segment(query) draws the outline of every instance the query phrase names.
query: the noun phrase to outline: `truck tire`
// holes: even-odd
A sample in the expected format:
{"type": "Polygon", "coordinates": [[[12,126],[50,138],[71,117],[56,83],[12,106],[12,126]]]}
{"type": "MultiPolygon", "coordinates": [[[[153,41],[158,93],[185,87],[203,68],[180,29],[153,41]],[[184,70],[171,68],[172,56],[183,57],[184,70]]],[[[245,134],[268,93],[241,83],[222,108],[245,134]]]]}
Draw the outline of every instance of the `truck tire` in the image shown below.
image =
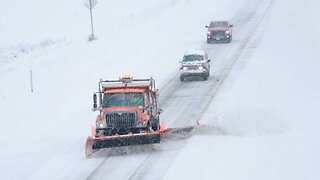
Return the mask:
{"type": "Polygon", "coordinates": [[[152,124],[151,127],[152,125],[152,130],[155,131],[161,130],[160,129],[160,124],[159,119],[155,119],[151,124],[152,124]]]}

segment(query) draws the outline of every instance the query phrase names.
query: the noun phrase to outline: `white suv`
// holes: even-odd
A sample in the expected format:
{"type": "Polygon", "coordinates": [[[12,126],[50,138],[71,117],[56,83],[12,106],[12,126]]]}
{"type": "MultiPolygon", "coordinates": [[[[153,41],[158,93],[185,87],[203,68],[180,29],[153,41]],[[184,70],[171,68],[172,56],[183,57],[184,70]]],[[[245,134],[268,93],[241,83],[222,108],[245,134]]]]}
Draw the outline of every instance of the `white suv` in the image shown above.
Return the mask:
{"type": "Polygon", "coordinates": [[[210,60],[207,55],[203,50],[198,50],[200,51],[195,51],[187,52],[183,57],[182,61],[180,61],[181,65],[180,70],[180,80],[183,81],[188,77],[193,76],[193,77],[196,76],[203,78],[203,80],[207,80],[210,75],[210,60]]]}

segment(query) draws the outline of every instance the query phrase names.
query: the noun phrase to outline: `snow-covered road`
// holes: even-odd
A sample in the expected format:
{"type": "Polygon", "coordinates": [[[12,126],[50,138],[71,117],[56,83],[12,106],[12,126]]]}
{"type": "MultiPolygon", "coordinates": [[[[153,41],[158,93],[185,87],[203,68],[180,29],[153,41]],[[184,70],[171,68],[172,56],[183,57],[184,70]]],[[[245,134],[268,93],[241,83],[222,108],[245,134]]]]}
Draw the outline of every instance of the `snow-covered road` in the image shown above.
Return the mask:
{"type": "Polygon", "coordinates": [[[85,39],[89,29],[88,12],[78,0],[58,0],[48,3],[31,0],[27,3],[22,3],[18,0],[13,0],[9,6],[0,6],[0,112],[0,128],[0,179],[165,179],[319,179],[320,175],[316,171],[319,166],[320,156],[316,154],[320,149],[317,139],[319,96],[320,87],[317,81],[320,55],[317,50],[320,46],[319,25],[311,20],[320,15],[316,10],[320,5],[316,0],[309,0],[302,2],[286,0],[196,0],[150,0],[99,1],[93,12],[98,40],[88,43],[85,39]],[[167,140],[155,145],[116,148],[100,150],[90,160],[84,157],[84,143],[86,136],[90,134],[90,124],[94,123],[96,113],[90,113],[92,94],[100,77],[113,79],[122,74],[128,73],[139,78],[154,76],[160,89],[160,101],[164,111],[160,118],[170,127],[187,126],[200,119],[201,127],[193,131],[190,136],[167,140]],[[185,51],[204,48],[211,60],[211,77],[206,81],[192,81],[180,82],[178,73],[179,61],[185,51]],[[206,31],[204,27],[211,20],[226,20],[233,24],[233,41],[229,44],[206,44],[206,31]],[[34,76],[34,92],[30,94],[30,69],[34,76]],[[310,27],[309,32],[302,37],[297,33],[304,31],[306,27],[310,27]],[[299,68],[299,75],[295,74],[299,68]]]}

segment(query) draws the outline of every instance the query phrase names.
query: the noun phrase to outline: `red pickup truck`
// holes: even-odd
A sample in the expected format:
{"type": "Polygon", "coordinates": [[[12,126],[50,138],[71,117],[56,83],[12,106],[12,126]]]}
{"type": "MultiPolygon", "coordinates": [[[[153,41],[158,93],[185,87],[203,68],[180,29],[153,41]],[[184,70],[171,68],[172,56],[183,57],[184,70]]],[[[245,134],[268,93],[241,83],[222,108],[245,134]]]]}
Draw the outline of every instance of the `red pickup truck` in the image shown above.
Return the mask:
{"type": "Polygon", "coordinates": [[[233,25],[230,25],[228,21],[211,21],[210,25],[209,26],[205,26],[207,29],[207,43],[218,42],[225,42],[230,43],[232,39],[232,29],[233,25]]]}

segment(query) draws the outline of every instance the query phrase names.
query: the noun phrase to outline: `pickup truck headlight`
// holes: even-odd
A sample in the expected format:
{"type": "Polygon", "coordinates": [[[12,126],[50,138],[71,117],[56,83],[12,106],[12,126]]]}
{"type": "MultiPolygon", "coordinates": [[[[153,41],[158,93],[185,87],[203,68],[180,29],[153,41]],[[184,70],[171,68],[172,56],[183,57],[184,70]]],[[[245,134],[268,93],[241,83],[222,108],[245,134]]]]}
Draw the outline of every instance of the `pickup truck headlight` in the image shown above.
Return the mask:
{"type": "Polygon", "coordinates": [[[186,67],[181,68],[184,70],[188,70],[188,68],[186,67]]]}
{"type": "Polygon", "coordinates": [[[207,35],[211,35],[211,32],[209,31],[208,30],[207,35]]]}
{"type": "Polygon", "coordinates": [[[203,70],[204,69],[203,66],[199,66],[198,68],[199,70],[203,70]]]}
{"type": "Polygon", "coordinates": [[[228,30],[224,32],[227,34],[229,34],[231,32],[228,30]]]}

